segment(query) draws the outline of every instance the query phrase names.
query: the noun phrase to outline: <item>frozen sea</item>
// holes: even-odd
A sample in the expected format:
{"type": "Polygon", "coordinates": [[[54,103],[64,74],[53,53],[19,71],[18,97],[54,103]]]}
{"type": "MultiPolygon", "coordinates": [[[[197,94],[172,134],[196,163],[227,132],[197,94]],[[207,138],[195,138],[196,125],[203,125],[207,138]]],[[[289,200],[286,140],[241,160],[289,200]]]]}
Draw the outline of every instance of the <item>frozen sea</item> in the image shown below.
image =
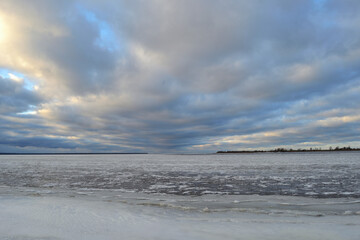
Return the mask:
{"type": "Polygon", "coordinates": [[[245,154],[179,155],[158,155],[152,154],[136,155],[0,155],[0,239],[19,240],[50,239],[220,239],[360,239],[360,152],[316,152],[312,153],[267,153],[245,154]]]}

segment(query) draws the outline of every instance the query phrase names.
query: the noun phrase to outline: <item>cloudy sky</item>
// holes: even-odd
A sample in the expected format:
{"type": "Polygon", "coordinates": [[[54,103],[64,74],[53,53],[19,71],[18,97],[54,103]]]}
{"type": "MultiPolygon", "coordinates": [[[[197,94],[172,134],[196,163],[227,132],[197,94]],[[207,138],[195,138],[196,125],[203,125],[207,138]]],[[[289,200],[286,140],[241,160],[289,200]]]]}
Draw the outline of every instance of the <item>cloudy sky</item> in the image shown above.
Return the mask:
{"type": "Polygon", "coordinates": [[[221,150],[266,149],[277,147],[299,148],[341,146],[360,147],[360,0],[226,0],[86,0],[68,1],[46,0],[0,0],[0,152],[139,152],[162,153],[203,153],[221,150]]]}

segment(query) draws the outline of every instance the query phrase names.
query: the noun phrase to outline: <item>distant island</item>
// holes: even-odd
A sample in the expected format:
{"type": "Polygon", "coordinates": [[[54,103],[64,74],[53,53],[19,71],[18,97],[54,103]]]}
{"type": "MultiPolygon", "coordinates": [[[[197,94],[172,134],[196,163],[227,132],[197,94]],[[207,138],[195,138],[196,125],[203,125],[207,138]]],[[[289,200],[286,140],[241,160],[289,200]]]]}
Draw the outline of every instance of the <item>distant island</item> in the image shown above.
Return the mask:
{"type": "Polygon", "coordinates": [[[291,149],[282,148],[278,148],[270,150],[248,150],[230,151],[218,151],[217,153],[221,154],[234,153],[264,153],[271,152],[275,153],[280,152],[328,152],[347,151],[360,151],[360,148],[351,148],[350,146],[348,147],[338,147],[332,148],[334,147],[330,147],[327,149],[316,148],[302,149],[295,149],[289,148],[291,149]]]}

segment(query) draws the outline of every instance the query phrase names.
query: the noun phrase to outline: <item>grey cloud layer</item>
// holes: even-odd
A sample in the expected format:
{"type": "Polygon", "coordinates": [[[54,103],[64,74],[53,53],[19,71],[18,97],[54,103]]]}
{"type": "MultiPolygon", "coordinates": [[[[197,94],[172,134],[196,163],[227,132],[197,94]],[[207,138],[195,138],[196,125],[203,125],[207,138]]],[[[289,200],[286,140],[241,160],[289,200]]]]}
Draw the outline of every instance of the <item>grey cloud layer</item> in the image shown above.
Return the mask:
{"type": "Polygon", "coordinates": [[[24,112],[29,109],[29,105],[36,105],[40,103],[42,98],[35,93],[31,91],[24,88],[23,83],[14,81],[9,79],[3,78],[0,75],[0,114],[14,114],[24,112]]]}
{"type": "Polygon", "coordinates": [[[24,125],[33,124],[22,138],[15,120],[7,120],[7,130],[0,145],[19,147],[18,151],[52,148],[59,142],[58,147],[65,151],[139,151],[162,152],[205,152],[226,149],[252,148],[282,146],[326,146],[330,144],[359,144],[360,122],[359,100],[360,78],[360,31],[357,26],[360,4],[356,1],[291,1],[284,0],[264,1],[156,1],[31,1],[2,1],[0,14],[5,16],[11,30],[9,35],[17,38],[4,48],[0,47],[0,67],[20,72],[40,86],[36,92],[17,86],[21,90],[15,91],[16,83],[2,80],[0,94],[2,119],[10,116],[22,121],[24,125]],[[17,114],[26,111],[30,105],[35,106],[38,114],[30,117],[17,114]],[[24,144],[34,139],[33,144],[24,144]],[[43,138],[52,140],[47,143],[43,138]]]}

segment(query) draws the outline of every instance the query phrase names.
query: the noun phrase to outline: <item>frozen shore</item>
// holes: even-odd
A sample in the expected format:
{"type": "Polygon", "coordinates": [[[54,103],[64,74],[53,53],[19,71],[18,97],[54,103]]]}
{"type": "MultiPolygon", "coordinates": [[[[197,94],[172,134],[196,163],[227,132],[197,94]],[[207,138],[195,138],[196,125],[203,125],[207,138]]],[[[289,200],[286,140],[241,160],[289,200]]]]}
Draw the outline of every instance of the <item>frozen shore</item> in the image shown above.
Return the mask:
{"type": "MultiPolygon", "coordinates": [[[[238,201],[225,197],[220,201],[223,207],[220,211],[218,206],[214,207],[211,195],[202,198],[184,199],[165,196],[147,200],[146,195],[126,194],[115,196],[102,196],[83,193],[41,194],[36,192],[8,193],[0,195],[0,239],[13,240],[28,240],[35,239],[39,240],[72,239],[183,239],[288,239],[329,239],[358,240],[360,236],[360,215],[353,211],[344,211],[340,209],[341,214],[316,214],[310,209],[298,211],[285,206],[295,204],[293,199],[289,199],[290,203],[284,204],[285,208],[276,207],[276,203],[270,202],[268,198],[261,202],[258,197],[249,196],[238,201]],[[236,209],[226,210],[227,205],[226,199],[242,207],[236,209]],[[254,198],[258,200],[249,201],[254,198]]],[[[359,203],[348,201],[346,208],[358,209],[359,203]]],[[[219,205],[218,196],[214,196],[217,205],[219,205]]],[[[322,210],[327,212],[332,206],[322,210]]],[[[342,204],[335,204],[337,209],[342,204]]]]}
{"type": "Polygon", "coordinates": [[[358,151],[334,154],[322,153],[215,155],[106,155],[0,156],[0,240],[111,240],[116,239],[135,240],[139,239],[170,240],[255,239],[298,240],[309,239],[360,240],[360,168],[358,151]]]}

